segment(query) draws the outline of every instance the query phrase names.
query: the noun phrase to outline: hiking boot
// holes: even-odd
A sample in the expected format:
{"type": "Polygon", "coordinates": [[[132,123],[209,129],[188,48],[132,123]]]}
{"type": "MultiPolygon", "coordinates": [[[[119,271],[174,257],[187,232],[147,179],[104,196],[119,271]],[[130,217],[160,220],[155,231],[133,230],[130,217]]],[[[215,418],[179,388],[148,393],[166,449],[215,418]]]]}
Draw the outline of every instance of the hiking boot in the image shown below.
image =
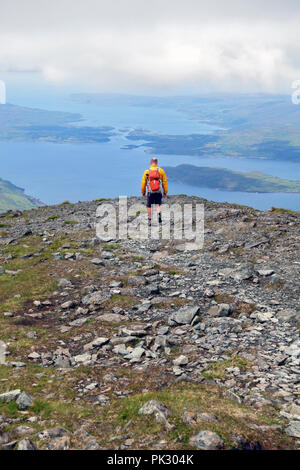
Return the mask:
{"type": "Polygon", "coordinates": [[[152,219],[149,219],[148,217],[148,226],[151,227],[151,225],[152,219]]]}

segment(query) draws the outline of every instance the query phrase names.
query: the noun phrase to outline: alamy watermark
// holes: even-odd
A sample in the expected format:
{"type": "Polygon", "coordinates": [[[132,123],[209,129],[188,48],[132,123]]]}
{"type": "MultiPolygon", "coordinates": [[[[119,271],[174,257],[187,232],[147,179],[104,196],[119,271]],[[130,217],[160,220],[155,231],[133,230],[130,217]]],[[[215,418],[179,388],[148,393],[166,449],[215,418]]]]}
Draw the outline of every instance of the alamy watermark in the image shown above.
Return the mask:
{"type": "Polygon", "coordinates": [[[296,90],[292,93],[292,103],[298,105],[300,104],[300,80],[295,80],[292,84],[292,88],[296,90]]]}
{"type": "Polygon", "coordinates": [[[0,80],[0,104],[6,104],[6,86],[4,81],[0,80]]]}
{"type": "Polygon", "coordinates": [[[4,342],[0,340],[0,364],[5,364],[6,360],[6,350],[7,346],[4,342]]]}
{"type": "Polygon", "coordinates": [[[170,205],[167,203],[162,204],[162,223],[158,224],[157,215],[154,207],[152,211],[152,222],[149,227],[147,212],[144,204],[138,203],[129,205],[127,196],[120,196],[117,204],[110,202],[104,202],[98,206],[96,213],[96,234],[98,238],[104,241],[108,241],[117,239],[154,240],[172,240],[181,241],[183,245],[183,249],[188,251],[202,249],[204,242],[204,205],[196,203],[178,204],[180,203],[170,205]]]}

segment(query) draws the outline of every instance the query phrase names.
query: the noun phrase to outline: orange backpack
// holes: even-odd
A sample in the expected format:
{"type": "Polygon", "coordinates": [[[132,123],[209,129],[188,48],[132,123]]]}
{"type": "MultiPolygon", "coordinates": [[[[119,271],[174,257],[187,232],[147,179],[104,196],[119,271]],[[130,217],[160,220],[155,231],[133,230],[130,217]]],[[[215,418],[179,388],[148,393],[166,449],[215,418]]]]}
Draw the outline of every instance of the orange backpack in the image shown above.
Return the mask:
{"type": "Polygon", "coordinates": [[[161,191],[160,182],[161,177],[160,175],[159,168],[157,168],[154,170],[150,168],[149,170],[148,181],[148,192],[150,193],[154,193],[159,192],[161,191]]]}

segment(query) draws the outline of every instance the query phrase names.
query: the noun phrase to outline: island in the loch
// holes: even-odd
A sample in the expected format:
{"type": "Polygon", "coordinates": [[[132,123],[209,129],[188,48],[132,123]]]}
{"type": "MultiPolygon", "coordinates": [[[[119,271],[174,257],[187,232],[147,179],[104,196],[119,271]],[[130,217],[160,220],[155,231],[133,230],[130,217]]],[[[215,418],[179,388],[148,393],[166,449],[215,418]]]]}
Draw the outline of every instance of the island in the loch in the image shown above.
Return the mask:
{"type": "Polygon", "coordinates": [[[145,153],[154,154],[199,156],[199,157],[248,158],[270,160],[283,160],[291,162],[300,162],[300,129],[261,129],[242,129],[225,132],[218,131],[213,134],[165,135],[148,132],[137,129],[130,132],[126,137],[129,140],[135,142],[135,144],[130,144],[124,147],[130,149],[141,147],[145,147],[145,153]]]}
{"type": "Polygon", "coordinates": [[[126,136],[132,143],[125,148],[132,149],[138,147],[145,147],[145,152],[153,154],[184,155],[212,157],[245,158],[255,158],[273,160],[283,160],[291,162],[300,162],[300,107],[293,104],[290,95],[260,94],[221,94],[193,96],[142,96],[96,93],[82,93],[70,96],[72,101],[102,107],[116,105],[120,107],[143,107],[145,111],[152,108],[184,113],[192,120],[199,122],[199,133],[192,133],[188,135],[166,135],[138,129],[128,132],[126,136]],[[203,124],[212,126],[209,135],[201,134],[201,128],[203,124]]]}
{"type": "Polygon", "coordinates": [[[27,210],[39,207],[43,205],[42,202],[32,197],[25,194],[24,189],[19,187],[8,181],[4,180],[0,178],[0,213],[3,213],[9,210],[27,210]]]}
{"type": "Polygon", "coordinates": [[[10,104],[0,105],[0,140],[11,141],[42,141],[58,143],[92,143],[109,142],[115,128],[109,126],[93,127],[73,125],[82,121],[81,115],[67,112],[53,111],[23,107],[10,104]]]}
{"type": "Polygon", "coordinates": [[[211,167],[198,167],[193,165],[183,164],[175,167],[165,167],[165,171],[167,172],[169,179],[177,182],[199,187],[203,187],[220,190],[246,192],[275,193],[300,193],[300,181],[287,180],[262,173],[254,171],[250,172],[243,172],[233,171],[225,168],[211,167]]]}

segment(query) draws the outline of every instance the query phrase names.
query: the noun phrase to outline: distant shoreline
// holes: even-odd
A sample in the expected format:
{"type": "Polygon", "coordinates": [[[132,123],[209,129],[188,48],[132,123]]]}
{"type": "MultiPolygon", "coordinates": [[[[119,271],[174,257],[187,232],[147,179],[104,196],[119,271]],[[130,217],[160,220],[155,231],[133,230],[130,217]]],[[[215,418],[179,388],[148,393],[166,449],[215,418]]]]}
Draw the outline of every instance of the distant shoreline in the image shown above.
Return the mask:
{"type": "Polygon", "coordinates": [[[261,194],[266,193],[283,193],[300,194],[300,181],[290,180],[280,178],[254,171],[250,172],[233,171],[225,168],[209,167],[201,167],[185,164],[174,167],[164,167],[169,179],[178,183],[192,185],[190,186],[204,187],[216,190],[223,190],[233,192],[257,193],[261,194]]]}

